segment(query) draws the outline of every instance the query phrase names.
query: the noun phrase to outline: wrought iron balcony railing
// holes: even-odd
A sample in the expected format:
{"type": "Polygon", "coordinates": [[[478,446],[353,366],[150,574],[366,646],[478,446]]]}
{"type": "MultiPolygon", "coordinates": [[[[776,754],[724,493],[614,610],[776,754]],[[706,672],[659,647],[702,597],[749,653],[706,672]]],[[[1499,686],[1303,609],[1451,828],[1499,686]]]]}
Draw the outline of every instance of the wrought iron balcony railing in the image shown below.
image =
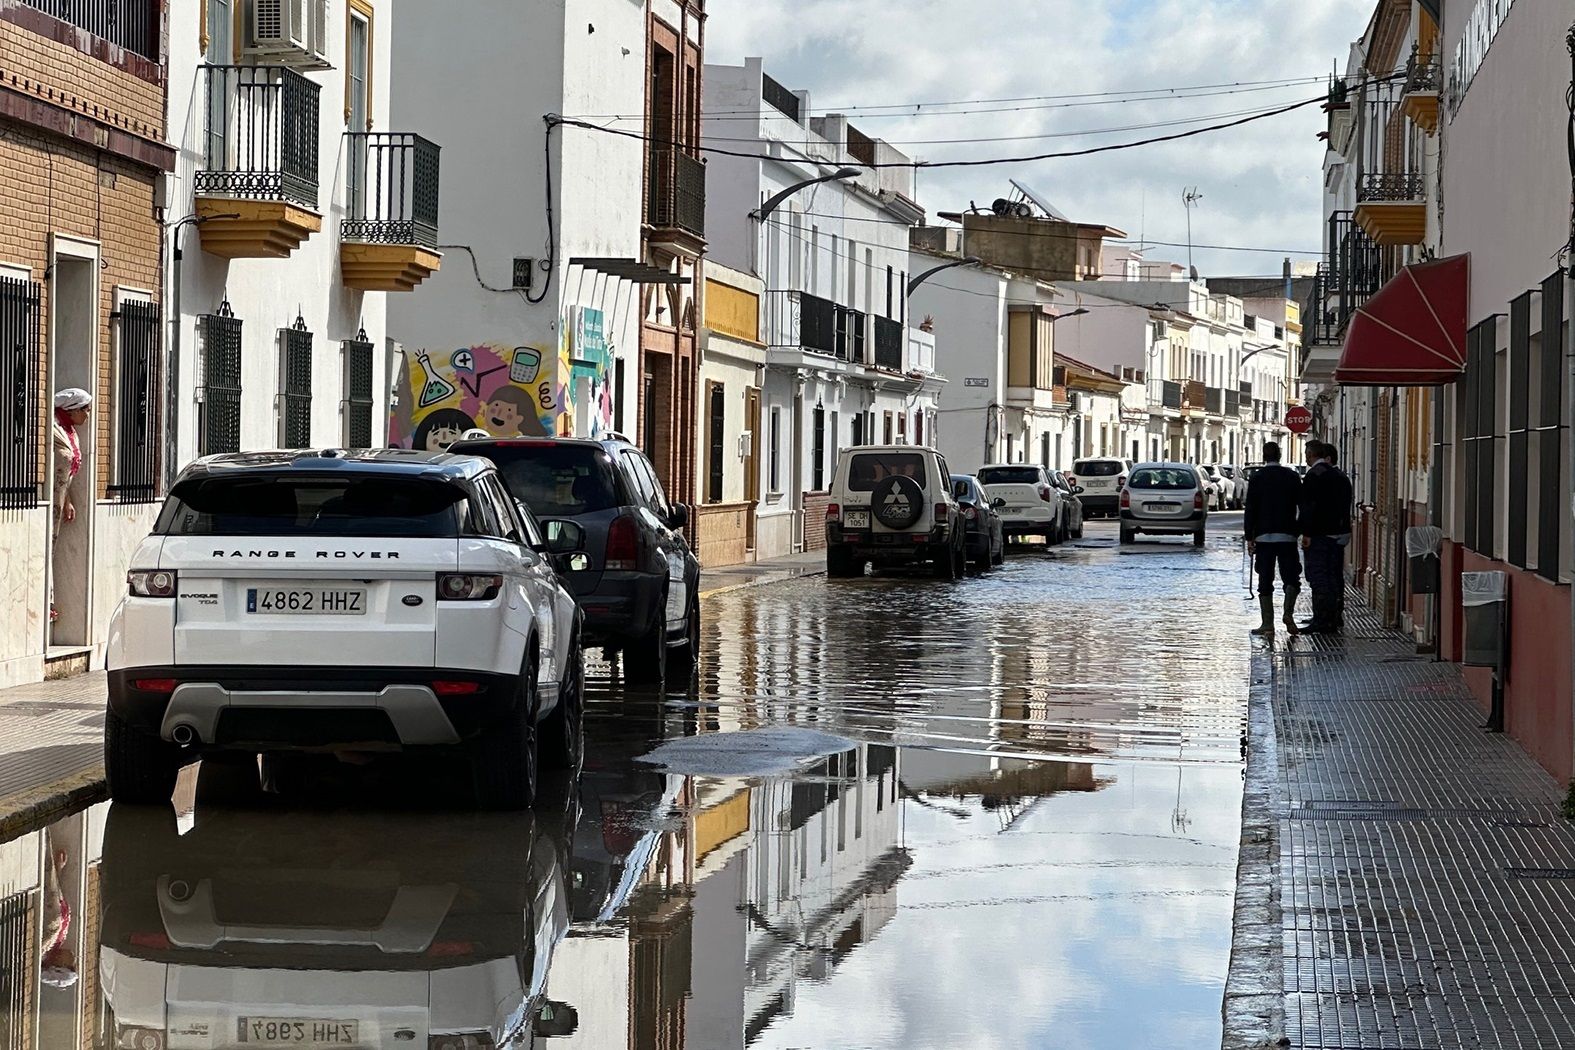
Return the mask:
{"type": "Polygon", "coordinates": [[[903,345],[905,341],[905,325],[900,322],[876,315],[873,320],[874,334],[874,367],[892,371],[902,371],[903,345]]]}
{"type": "Polygon", "coordinates": [[[702,238],[705,233],[706,187],[706,165],[687,153],[677,150],[653,150],[650,155],[647,220],[651,226],[664,229],[678,229],[702,238]]]}
{"type": "Polygon", "coordinates": [[[295,70],[280,66],[206,66],[203,70],[206,82],[205,163],[193,179],[197,196],[218,196],[249,200],[280,200],[314,210],[318,207],[319,173],[319,86],[295,70]]]}
{"type": "Polygon", "coordinates": [[[1441,82],[1441,68],[1436,55],[1424,55],[1414,49],[1408,61],[1404,89],[1405,94],[1420,92],[1436,92],[1440,90],[1441,82]]]}
{"type": "Polygon", "coordinates": [[[155,62],[159,61],[161,6],[156,0],[21,0],[26,4],[102,39],[155,62]]]}
{"type": "Polygon", "coordinates": [[[1424,181],[1421,173],[1383,172],[1365,174],[1358,187],[1358,201],[1363,203],[1370,202],[1420,202],[1424,195],[1424,181]]]}
{"type": "Polygon", "coordinates": [[[440,147],[417,134],[389,132],[352,132],[346,134],[347,217],[341,224],[341,240],[351,242],[421,246],[434,250],[438,242],[440,147]]]}

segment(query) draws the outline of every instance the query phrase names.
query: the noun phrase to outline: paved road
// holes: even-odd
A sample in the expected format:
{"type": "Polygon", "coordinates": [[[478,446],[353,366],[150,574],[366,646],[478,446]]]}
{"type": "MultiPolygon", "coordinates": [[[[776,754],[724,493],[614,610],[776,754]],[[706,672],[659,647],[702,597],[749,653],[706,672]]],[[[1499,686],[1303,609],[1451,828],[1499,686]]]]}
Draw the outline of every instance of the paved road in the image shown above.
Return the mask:
{"type": "MultiPolygon", "coordinates": [[[[552,784],[542,813],[510,818],[453,815],[442,772],[395,767],[313,782],[289,804],[255,798],[230,769],[208,768],[182,781],[175,818],[101,806],[0,850],[0,906],[26,897],[24,850],[68,856],[62,878],[73,907],[83,994],[109,1002],[121,1023],[151,1008],[136,997],[165,989],[170,1022],[228,1032],[238,1025],[314,1017],[419,1042],[427,1024],[476,1029],[524,1024],[560,1047],[1216,1047],[1230,945],[1249,660],[1237,519],[1221,515],[1205,551],[1175,540],[1118,548],[1112,527],[1094,523],[1082,543],[1018,554],[1002,569],[952,586],[922,578],[808,579],[721,594],[706,603],[703,672],[695,689],[659,697],[624,690],[614,666],[592,665],[587,770],[577,785],[552,784]],[[120,966],[117,986],[95,979],[105,958],[120,966]],[[415,985],[412,970],[447,974],[415,985]]],[[[94,1012],[60,989],[43,988],[36,999],[50,1047],[94,1012]]],[[[319,1046],[346,1031],[318,1030],[319,1046]]]]}

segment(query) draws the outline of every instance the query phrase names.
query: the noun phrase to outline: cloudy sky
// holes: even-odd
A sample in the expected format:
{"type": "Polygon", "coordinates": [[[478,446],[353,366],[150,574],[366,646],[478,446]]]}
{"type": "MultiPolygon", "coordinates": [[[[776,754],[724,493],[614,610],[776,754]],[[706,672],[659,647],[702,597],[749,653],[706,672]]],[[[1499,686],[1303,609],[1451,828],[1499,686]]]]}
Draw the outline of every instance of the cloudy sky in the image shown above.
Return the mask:
{"type": "MultiPolygon", "coordinates": [[[[854,113],[857,126],[914,156],[933,161],[1029,155],[1130,141],[1221,122],[1317,96],[1333,62],[1362,34],[1373,0],[971,0],[709,0],[707,61],[737,65],[746,56],[762,56],[768,73],[792,89],[810,90],[812,111],[854,113]],[[1176,98],[1144,98],[1135,91],[1226,85],[1176,98]],[[898,104],[999,100],[1008,101],[898,109],[898,104]]],[[[919,172],[920,200],[932,213],[988,204],[1011,191],[1008,178],[1023,180],[1074,220],[1104,222],[1147,240],[1181,244],[1150,248],[1148,257],[1187,261],[1185,188],[1202,194],[1193,210],[1193,243],[1277,249],[1272,253],[1196,249],[1193,258],[1203,275],[1279,273],[1285,249],[1318,250],[1322,112],[1311,106],[1235,129],[1091,157],[919,172]]]]}

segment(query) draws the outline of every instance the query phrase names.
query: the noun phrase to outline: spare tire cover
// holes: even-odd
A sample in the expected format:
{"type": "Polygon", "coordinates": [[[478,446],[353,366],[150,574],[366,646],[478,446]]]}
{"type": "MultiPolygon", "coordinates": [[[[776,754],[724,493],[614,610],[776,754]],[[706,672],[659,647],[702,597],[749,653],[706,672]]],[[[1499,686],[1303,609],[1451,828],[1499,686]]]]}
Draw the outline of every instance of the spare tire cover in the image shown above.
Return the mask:
{"type": "Polygon", "coordinates": [[[908,529],[918,521],[923,511],[923,490],[913,478],[895,474],[877,483],[872,493],[872,511],[877,521],[889,529],[908,529]]]}

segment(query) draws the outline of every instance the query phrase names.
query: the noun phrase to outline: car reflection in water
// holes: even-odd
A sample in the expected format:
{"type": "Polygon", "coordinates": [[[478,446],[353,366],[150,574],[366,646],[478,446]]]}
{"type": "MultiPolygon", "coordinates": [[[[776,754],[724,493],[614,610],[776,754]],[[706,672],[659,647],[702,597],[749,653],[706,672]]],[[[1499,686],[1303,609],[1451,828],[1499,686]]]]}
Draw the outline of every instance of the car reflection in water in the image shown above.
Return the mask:
{"type": "Polygon", "coordinates": [[[570,923],[569,849],[573,816],[535,814],[320,813],[198,809],[190,830],[180,835],[171,809],[114,806],[108,814],[101,870],[104,890],[99,973],[101,1045],[146,1050],[232,1046],[407,1047],[454,1050],[533,1045],[537,1037],[570,1035],[578,1024],[576,1009],[545,996],[549,964],[570,923]]]}

